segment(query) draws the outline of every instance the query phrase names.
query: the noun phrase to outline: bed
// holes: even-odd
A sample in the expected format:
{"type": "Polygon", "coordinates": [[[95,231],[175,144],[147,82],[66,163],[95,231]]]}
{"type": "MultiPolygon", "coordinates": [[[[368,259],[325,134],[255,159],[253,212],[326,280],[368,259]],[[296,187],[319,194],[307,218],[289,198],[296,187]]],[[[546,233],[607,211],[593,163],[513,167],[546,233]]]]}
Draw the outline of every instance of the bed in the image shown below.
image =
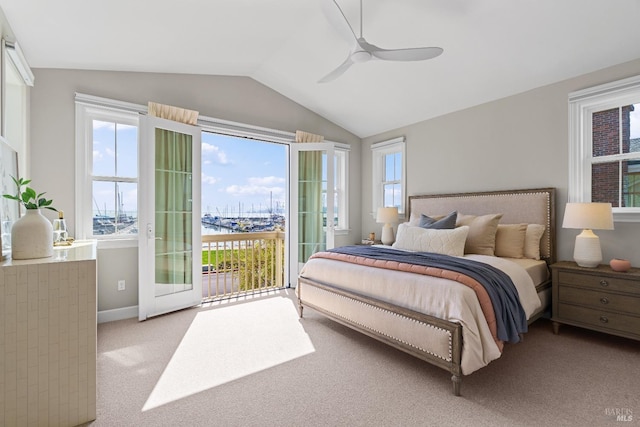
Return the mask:
{"type": "Polygon", "coordinates": [[[509,345],[522,339],[528,325],[549,311],[551,290],[549,265],[555,262],[555,190],[550,188],[501,191],[409,196],[407,222],[399,225],[393,247],[356,245],[313,254],[301,271],[296,289],[301,319],[306,306],[334,320],[450,372],[454,394],[459,397],[462,378],[498,358],[509,345]],[[451,228],[452,217],[456,224],[451,228]]]}

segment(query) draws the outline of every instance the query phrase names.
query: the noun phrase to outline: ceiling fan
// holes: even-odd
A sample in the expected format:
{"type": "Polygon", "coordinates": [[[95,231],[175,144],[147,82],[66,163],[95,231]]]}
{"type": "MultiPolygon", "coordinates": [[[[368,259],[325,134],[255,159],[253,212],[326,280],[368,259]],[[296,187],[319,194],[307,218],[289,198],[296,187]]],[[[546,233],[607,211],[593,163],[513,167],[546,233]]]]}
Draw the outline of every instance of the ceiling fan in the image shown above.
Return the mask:
{"type": "Polygon", "coordinates": [[[319,84],[331,81],[343,74],[352,64],[365,62],[376,59],[391,61],[418,61],[431,59],[440,55],[444,50],[439,47],[426,47],[395,49],[383,49],[367,42],[363,36],[362,5],[362,0],[360,0],[360,33],[359,38],[355,33],[350,25],[343,12],[335,0],[321,0],[324,12],[330,22],[339,32],[344,39],[353,45],[351,50],[345,61],[334,70],[319,80],[319,84]]]}

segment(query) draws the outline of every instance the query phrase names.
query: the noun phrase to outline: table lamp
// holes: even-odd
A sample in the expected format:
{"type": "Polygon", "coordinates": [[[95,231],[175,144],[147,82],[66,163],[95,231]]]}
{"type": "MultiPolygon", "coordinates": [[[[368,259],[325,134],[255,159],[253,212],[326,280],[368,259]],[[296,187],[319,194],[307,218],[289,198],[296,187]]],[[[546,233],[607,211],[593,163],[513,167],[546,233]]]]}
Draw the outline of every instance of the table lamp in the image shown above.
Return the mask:
{"type": "Polygon", "coordinates": [[[602,255],[599,237],[594,234],[592,230],[614,230],[613,222],[612,207],[610,203],[567,203],[565,209],[565,213],[563,221],[563,228],[574,228],[583,230],[580,234],[576,236],[574,250],[574,260],[579,266],[586,267],[596,267],[602,262],[602,255]]]}
{"type": "Polygon", "coordinates": [[[393,228],[391,224],[398,222],[398,207],[382,207],[377,209],[377,213],[376,222],[384,224],[382,231],[381,238],[381,242],[385,245],[392,245],[395,239],[393,228]]]}

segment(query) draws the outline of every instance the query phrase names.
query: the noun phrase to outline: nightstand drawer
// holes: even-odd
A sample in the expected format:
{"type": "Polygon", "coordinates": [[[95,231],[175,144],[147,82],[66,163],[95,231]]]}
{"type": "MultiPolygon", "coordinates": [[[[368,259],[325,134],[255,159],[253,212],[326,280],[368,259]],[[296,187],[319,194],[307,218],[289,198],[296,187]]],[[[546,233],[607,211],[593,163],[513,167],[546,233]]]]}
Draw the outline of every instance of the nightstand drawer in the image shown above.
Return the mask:
{"type": "Polygon", "coordinates": [[[640,284],[637,280],[629,279],[625,279],[614,277],[609,277],[565,271],[559,271],[558,277],[559,281],[559,284],[565,285],[565,284],[578,286],[585,289],[601,290],[610,291],[623,292],[640,295],[640,284]]]}
{"type": "Polygon", "coordinates": [[[634,297],[599,291],[584,290],[567,286],[560,286],[558,292],[560,302],[566,302],[578,305],[590,307],[596,309],[616,311],[620,311],[640,316],[640,297],[634,297]]]}
{"type": "Polygon", "coordinates": [[[592,309],[566,304],[558,304],[558,318],[562,320],[574,321],[599,328],[609,329],[632,334],[640,337],[640,317],[631,316],[613,313],[602,310],[592,309]]]}

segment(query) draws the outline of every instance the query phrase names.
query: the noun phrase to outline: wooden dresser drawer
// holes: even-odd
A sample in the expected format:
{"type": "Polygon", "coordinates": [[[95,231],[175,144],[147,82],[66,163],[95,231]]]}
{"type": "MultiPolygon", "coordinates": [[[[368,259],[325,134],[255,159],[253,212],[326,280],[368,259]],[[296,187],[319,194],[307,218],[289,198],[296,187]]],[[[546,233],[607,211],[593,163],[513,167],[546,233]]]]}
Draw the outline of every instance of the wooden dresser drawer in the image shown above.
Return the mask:
{"type": "Polygon", "coordinates": [[[583,289],[566,286],[561,286],[558,290],[559,299],[561,303],[565,302],[592,308],[596,309],[618,311],[640,316],[640,297],[635,297],[600,291],[583,290],[583,289]]]}
{"type": "Polygon", "coordinates": [[[640,338],[640,317],[632,316],[609,312],[602,310],[588,308],[567,304],[560,303],[558,306],[558,318],[560,319],[582,323],[599,328],[613,330],[629,334],[633,334],[640,338]]]}
{"type": "Polygon", "coordinates": [[[564,323],[637,340],[640,340],[640,268],[632,268],[626,272],[613,271],[609,266],[603,264],[593,268],[580,267],[575,262],[561,261],[551,265],[552,275],[552,322],[554,333],[559,333],[560,324],[564,323]]]}
{"type": "Polygon", "coordinates": [[[637,280],[629,279],[624,279],[616,277],[608,277],[601,275],[586,274],[579,272],[563,271],[559,271],[558,276],[559,284],[564,285],[571,285],[578,286],[584,289],[602,290],[628,293],[640,296],[640,284],[637,280]]]}

